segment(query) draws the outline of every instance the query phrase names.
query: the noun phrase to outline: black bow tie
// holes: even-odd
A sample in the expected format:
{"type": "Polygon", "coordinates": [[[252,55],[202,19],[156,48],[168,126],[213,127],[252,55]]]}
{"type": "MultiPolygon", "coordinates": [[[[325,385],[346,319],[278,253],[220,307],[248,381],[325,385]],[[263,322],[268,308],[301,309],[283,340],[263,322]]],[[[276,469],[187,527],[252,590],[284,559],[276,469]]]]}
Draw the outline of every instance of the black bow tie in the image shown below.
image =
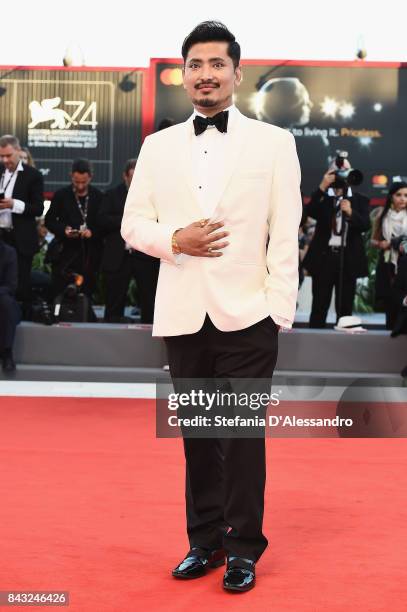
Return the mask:
{"type": "Polygon", "coordinates": [[[194,125],[195,135],[198,136],[206,130],[209,125],[214,126],[222,133],[226,133],[228,121],[229,111],[222,111],[212,117],[203,117],[199,115],[196,115],[193,121],[194,125]]]}

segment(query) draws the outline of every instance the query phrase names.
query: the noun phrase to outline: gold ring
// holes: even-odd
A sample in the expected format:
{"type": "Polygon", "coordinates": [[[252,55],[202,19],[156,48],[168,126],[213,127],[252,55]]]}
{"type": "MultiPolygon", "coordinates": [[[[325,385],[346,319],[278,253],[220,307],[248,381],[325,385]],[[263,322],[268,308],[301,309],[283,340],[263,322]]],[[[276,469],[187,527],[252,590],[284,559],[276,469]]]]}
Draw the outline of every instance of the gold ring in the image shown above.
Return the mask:
{"type": "Polygon", "coordinates": [[[205,227],[206,223],[206,219],[201,219],[199,222],[201,228],[205,227]]]}
{"type": "Polygon", "coordinates": [[[213,249],[211,248],[213,247],[208,247],[208,253],[211,253],[213,249]]]}

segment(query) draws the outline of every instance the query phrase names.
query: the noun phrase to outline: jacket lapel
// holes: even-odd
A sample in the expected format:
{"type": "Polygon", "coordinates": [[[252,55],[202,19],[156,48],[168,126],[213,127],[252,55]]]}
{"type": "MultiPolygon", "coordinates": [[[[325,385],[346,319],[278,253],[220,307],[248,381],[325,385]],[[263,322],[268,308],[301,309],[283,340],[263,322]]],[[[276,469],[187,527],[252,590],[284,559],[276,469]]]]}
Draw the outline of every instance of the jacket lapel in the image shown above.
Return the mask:
{"type": "Polygon", "coordinates": [[[249,120],[237,110],[232,127],[231,128],[227,135],[228,140],[229,140],[227,149],[228,153],[223,161],[222,172],[218,182],[218,189],[215,198],[215,202],[216,202],[213,216],[215,216],[218,207],[236,169],[244,147],[248,133],[249,120]]]}
{"type": "Polygon", "coordinates": [[[194,171],[192,165],[192,150],[191,142],[194,135],[192,121],[192,116],[187,121],[180,125],[180,141],[177,136],[177,146],[173,147],[173,150],[179,152],[179,167],[183,178],[191,194],[191,203],[192,207],[195,211],[197,218],[202,217],[202,211],[197,198],[195,191],[194,171]]]}
{"type": "Polygon", "coordinates": [[[12,196],[13,198],[18,199],[25,199],[22,195],[22,188],[24,181],[24,165],[23,167],[23,171],[18,171],[14,185],[12,196]]]}

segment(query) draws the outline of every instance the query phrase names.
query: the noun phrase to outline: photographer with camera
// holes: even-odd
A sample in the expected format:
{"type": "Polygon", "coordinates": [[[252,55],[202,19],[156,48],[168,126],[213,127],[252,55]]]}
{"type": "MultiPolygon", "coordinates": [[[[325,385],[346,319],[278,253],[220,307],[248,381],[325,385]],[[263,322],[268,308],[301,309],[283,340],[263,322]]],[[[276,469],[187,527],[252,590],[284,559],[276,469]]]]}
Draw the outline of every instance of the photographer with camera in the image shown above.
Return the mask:
{"type": "Polygon", "coordinates": [[[309,324],[310,328],[324,328],[333,290],[335,287],[335,305],[337,320],[341,317],[352,314],[357,278],[367,276],[368,272],[367,257],[365,251],[362,234],[370,228],[369,207],[369,198],[351,189],[362,182],[363,176],[359,171],[351,169],[345,152],[339,152],[334,163],[323,177],[319,187],[312,195],[310,203],[306,207],[306,214],[316,220],[315,233],[303,262],[303,266],[312,277],[312,308],[309,324]]]}
{"type": "Polygon", "coordinates": [[[55,192],[51,205],[45,217],[45,224],[49,231],[55,235],[55,239],[48,247],[47,261],[52,265],[52,285],[54,298],[60,294],[69,282],[72,274],[76,273],[84,276],[83,292],[90,298],[95,288],[99,268],[103,249],[102,233],[98,225],[99,210],[102,199],[102,192],[90,184],[92,179],[92,170],[90,162],[85,159],[76,159],[72,165],[70,185],[55,192]]]}
{"type": "Polygon", "coordinates": [[[20,320],[20,310],[14,296],[17,288],[18,279],[17,266],[17,257],[15,249],[4,242],[0,239],[0,357],[2,361],[2,368],[5,373],[12,373],[16,368],[12,351],[16,327],[20,320]]]}
{"type": "Polygon", "coordinates": [[[393,329],[400,306],[394,298],[393,284],[397,273],[399,259],[404,251],[402,242],[407,235],[407,182],[395,182],[389,189],[385,205],[381,213],[377,216],[374,226],[371,244],[380,250],[376,271],[375,288],[376,308],[386,312],[386,329],[393,329]]]}

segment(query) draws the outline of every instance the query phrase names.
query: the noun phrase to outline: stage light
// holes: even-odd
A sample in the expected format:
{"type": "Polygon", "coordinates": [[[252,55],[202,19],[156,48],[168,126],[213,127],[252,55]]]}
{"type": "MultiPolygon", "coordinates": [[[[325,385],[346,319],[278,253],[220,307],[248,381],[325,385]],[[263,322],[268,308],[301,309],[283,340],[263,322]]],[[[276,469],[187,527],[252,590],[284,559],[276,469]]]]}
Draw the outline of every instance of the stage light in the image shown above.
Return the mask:
{"type": "Polygon", "coordinates": [[[130,74],[125,75],[118,85],[121,90],[125,93],[128,93],[132,91],[136,88],[137,84],[130,79],[130,74]]]}
{"type": "Polygon", "coordinates": [[[76,42],[72,42],[67,46],[63,60],[63,64],[65,67],[76,66],[85,66],[85,60],[83,51],[80,45],[76,42]]]}
{"type": "Polygon", "coordinates": [[[381,109],[383,108],[381,103],[376,103],[373,105],[373,109],[375,112],[379,112],[383,110],[381,109]]]}

